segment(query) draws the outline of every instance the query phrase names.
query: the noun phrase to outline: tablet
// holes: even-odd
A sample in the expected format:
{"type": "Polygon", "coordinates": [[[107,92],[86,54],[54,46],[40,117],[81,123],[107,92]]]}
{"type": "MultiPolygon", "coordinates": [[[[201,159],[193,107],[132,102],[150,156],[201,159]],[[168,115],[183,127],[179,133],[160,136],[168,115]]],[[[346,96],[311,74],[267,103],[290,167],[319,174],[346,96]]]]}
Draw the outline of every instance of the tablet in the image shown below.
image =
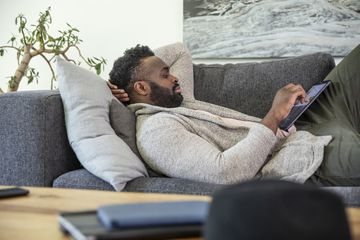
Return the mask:
{"type": "Polygon", "coordinates": [[[304,103],[299,103],[294,105],[289,114],[280,124],[279,128],[283,130],[287,131],[304,112],[315,100],[327,87],[331,82],[330,80],[323,80],[325,81],[319,83],[312,86],[307,93],[309,99],[310,100],[304,103]]]}

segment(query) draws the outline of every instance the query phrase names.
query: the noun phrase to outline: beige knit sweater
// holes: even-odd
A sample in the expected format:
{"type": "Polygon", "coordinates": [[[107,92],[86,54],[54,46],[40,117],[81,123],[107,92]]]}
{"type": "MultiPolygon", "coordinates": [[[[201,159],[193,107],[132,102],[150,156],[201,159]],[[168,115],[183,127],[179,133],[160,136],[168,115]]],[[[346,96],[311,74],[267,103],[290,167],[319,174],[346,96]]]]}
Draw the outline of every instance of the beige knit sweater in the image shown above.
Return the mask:
{"type": "Polygon", "coordinates": [[[331,140],[331,136],[324,136],[318,137],[304,131],[295,132],[285,139],[281,140],[275,136],[271,130],[259,123],[260,119],[253,117],[222,107],[199,101],[184,102],[182,106],[177,108],[164,108],[146,104],[133,104],[128,107],[137,114],[137,144],[140,154],[149,166],[155,170],[168,176],[212,183],[228,184],[255,178],[276,178],[294,181],[302,183],[313,174],[322,162],[325,147],[331,140]],[[255,122],[249,127],[230,125],[219,117],[255,122]],[[196,110],[206,111],[221,117],[212,116],[196,110]]]}

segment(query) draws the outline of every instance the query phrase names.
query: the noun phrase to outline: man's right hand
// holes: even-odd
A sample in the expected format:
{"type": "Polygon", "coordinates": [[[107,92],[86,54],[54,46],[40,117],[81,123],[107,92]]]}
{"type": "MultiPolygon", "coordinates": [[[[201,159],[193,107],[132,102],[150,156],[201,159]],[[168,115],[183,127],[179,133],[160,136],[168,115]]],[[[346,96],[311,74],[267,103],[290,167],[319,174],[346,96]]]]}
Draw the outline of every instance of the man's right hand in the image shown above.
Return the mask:
{"type": "Polygon", "coordinates": [[[262,119],[261,123],[269,128],[276,134],[278,127],[282,120],[286,118],[289,114],[293,106],[299,101],[303,103],[307,101],[307,95],[305,91],[301,85],[295,84],[289,84],[277,91],[274,98],[271,109],[269,111],[266,116],[262,119]]]}
{"type": "Polygon", "coordinates": [[[118,89],[118,87],[117,86],[113,84],[108,81],[107,80],[107,84],[110,89],[112,93],[119,101],[124,102],[128,102],[130,100],[128,95],[125,91],[124,89],[118,89]]]}

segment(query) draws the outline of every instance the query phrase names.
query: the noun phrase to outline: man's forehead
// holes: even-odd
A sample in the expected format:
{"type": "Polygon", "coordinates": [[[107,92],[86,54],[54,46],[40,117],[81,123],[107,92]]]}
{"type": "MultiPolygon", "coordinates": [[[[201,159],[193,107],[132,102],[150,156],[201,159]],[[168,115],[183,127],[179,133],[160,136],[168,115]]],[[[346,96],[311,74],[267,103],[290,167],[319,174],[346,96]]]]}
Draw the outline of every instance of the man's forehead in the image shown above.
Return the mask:
{"type": "Polygon", "coordinates": [[[168,68],[168,66],[163,60],[158,57],[154,56],[149,56],[151,57],[147,57],[142,60],[143,65],[147,67],[146,68],[156,69],[160,69],[160,70],[164,68],[168,68]]]}

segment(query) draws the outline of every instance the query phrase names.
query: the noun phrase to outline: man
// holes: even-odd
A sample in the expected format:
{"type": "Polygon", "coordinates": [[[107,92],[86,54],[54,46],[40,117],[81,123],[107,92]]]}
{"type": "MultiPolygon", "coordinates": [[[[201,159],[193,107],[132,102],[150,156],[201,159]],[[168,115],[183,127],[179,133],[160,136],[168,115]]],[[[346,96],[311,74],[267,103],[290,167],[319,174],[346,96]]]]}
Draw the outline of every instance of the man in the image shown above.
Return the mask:
{"type": "MultiPolygon", "coordinates": [[[[344,129],[346,144],[356,139],[355,143],[350,143],[351,155],[343,154],[349,147],[342,147],[343,136],[339,136],[331,129],[342,125],[335,122],[325,131],[317,131],[318,135],[335,135],[335,140],[326,148],[324,161],[324,148],[331,142],[332,136],[315,136],[308,132],[291,130],[289,134],[278,129],[279,124],[289,113],[296,101],[306,102],[306,93],[300,85],[289,84],[278,91],[273,101],[272,107],[263,119],[253,117],[221,107],[194,100],[192,92],[192,72],[188,71],[192,66],[190,55],[182,44],[175,44],[172,50],[167,49],[160,59],[148,47],[140,46],[127,50],[123,56],[116,60],[109,79],[120,90],[113,90],[114,94],[129,101],[129,108],[135,112],[137,117],[137,143],[140,154],[150,167],[159,172],[169,176],[222,184],[233,183],[254,178],[278,178],[301,182],[310,181],[320,185],[360,185],[359,140],[358,128],[349,135],[344,129]],[[170,73],[170,67],[178,71],[176,76],[180,76],[181,85],[185,86],[182,93],[179,83],[179,79],[170,73]],[[333,166],[350,163],[339,171],[333,166]],[[129,99],[121,94],[123,88],[128,95],[129,99]],[[319,168],[322,162],[328,164],[319,168]]],[[[332,89],[339,92],[323,103],[336,114],[343,116],[344,111],[339,106],[348,102],[338,96],[351,94],[345,91],[349,84],[349,80],[334,80],[332,89]]],[[[360,117],[359,97],[349,105],[353,111],[346,114],[349,118],[360,117]]],[[[324,116],[315,115],[307,114],[308,122],[323,122],[324,116]]],[[[353,89],[360,89],[360,79],[357,79],[353,89]]],[[[324,120],[330,122],[338,117],[333,116],[324,120]]],[[[359,128],[359,120],[350,119],[359,128]]],[[[355,51],[358,58],[360,50],[359,46],[355,51]]],[[[308,129],[314,133],[317,129],[308,129]]],[[[328,90],[327,96],[333,94],[328,90]]]]}

